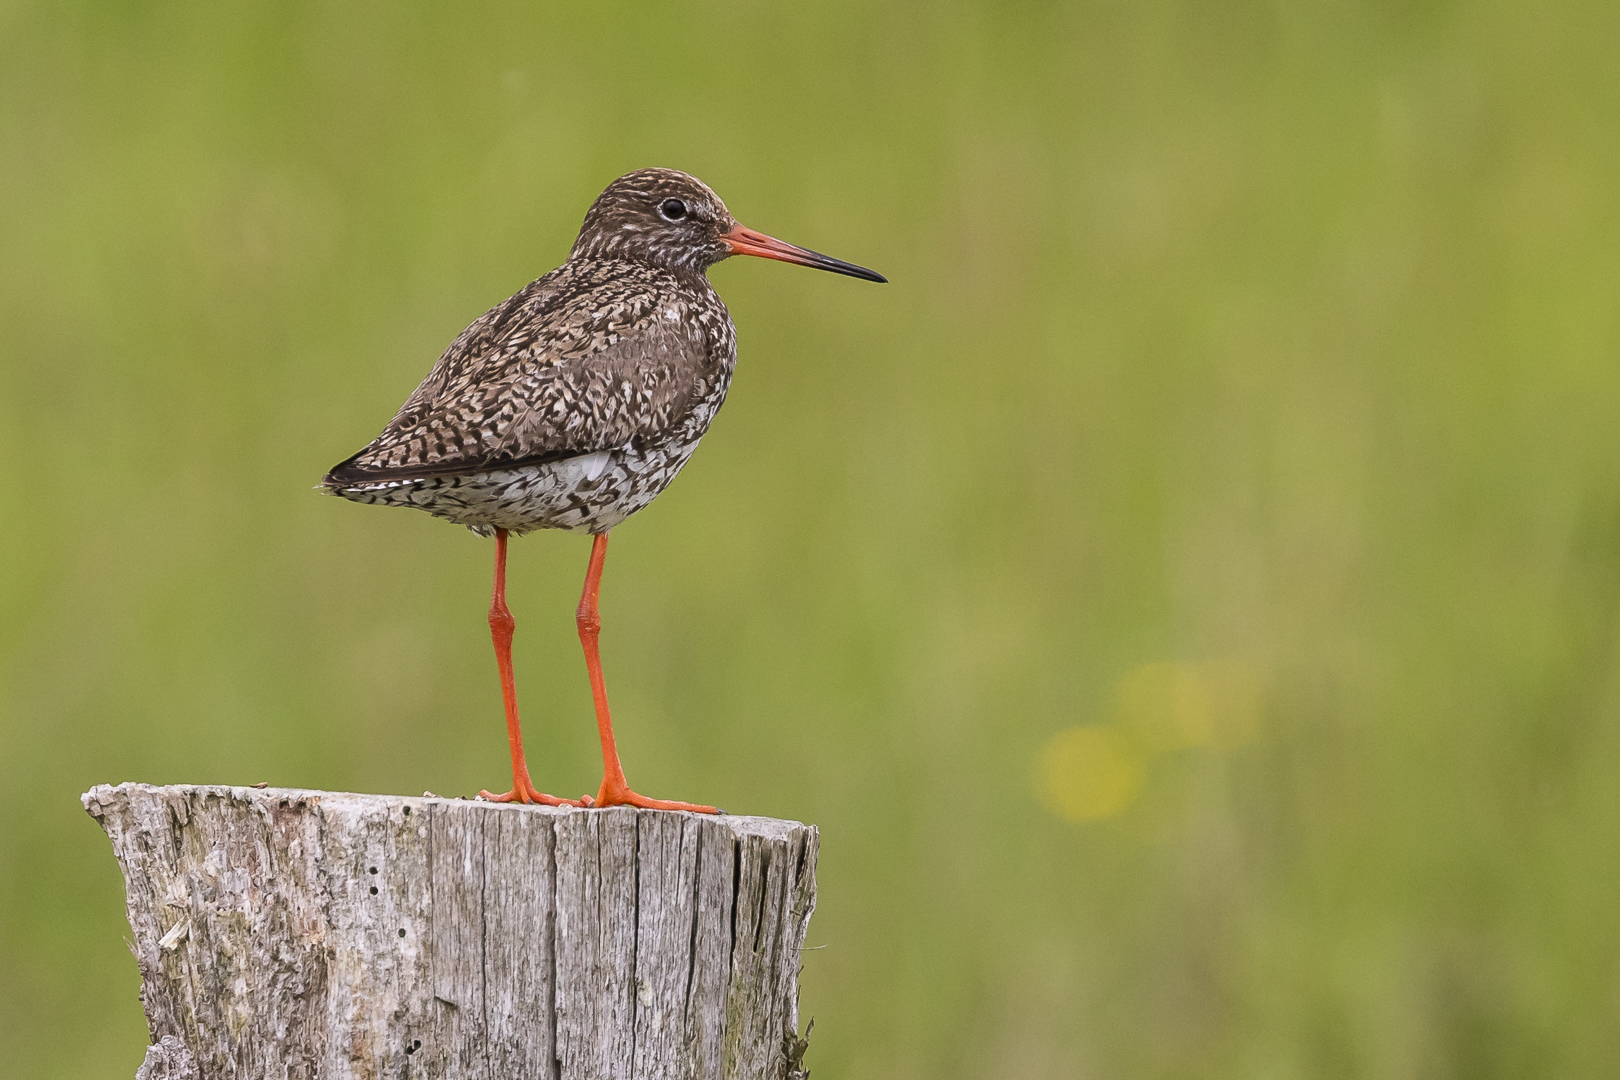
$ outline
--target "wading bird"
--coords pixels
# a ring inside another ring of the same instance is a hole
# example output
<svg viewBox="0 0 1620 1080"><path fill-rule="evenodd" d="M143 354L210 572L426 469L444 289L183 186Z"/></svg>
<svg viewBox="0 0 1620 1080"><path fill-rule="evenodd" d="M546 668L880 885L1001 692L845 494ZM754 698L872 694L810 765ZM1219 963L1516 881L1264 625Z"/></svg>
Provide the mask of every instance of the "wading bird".
<svg viewBox="0 0 1620 1080"><path fill-rule="evenodd" d="M495 540L494 592L489 617L503 695L513 773L513 789L481 798L555 805L622 805L713 813L715 807L646 798L629 789L616 748L599 655L598 596L609 532L663 491L691 456L724 400L737 358L735 330L727 309L705 275L710 266L733 255L754 255L884 283L874 271L787 244L738 224L712 190L692 176L673 170L647 168L611 182L590 208L567 261L481 316L457 337L381 434L322 478L322 490L356 502L418 508ZM588 533L594 537L576 620L592 687L605 771L595 799L566 800L540 793L532 784L523 753L511 655L514 620L504 598L508 536L546 528Z"/></svg>

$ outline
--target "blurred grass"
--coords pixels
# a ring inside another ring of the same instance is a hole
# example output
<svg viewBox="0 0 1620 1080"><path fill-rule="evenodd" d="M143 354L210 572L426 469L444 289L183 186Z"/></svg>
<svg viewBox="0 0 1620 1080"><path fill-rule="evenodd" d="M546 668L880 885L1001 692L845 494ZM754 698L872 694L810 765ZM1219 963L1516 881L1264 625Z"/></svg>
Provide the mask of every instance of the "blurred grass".
<svg viewBox="0 0 1620 1080"><path fill-rule="evenodd" d="M817 822L824 829L821 899L802 987L817 1075L848 1077L1578 1077L1620 1072L1620 778L1620 458L1616 302L1620 277L1619 8L1592 0L1545 4L1150 2L892 5L0 4L0 681L0 1074L33 1077L131 1076L145 1043L116 870L77 793L122 778L468 793L504 775L498 693L484 629L490 545L425 516L344 505L309 492L322 471L370 438L465 322L563 258L587 203L614 175L655 163L707 179L747 224L888 273L885 288L741 259L713 272L740 326L741 362L731 398L689 472L616 536L604 592L605 650L628 771L642 791ZM565 794L593 787L599 766L571 617L587 544L543 534L513 548L519 678L537 781ZM1185 673L1229 670L1262 695L1234 728ZM1046 788L1102 782L1101 744L1138 772L1117 798ZM1242 737L1135 738L1130 733L1208 730Z"/></svg>

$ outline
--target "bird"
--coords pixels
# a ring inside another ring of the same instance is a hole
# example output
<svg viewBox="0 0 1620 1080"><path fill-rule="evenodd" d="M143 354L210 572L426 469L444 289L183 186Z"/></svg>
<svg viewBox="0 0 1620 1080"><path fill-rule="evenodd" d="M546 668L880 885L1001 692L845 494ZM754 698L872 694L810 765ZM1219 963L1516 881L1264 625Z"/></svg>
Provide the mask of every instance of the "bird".
<svg viewBox="0 0 1620 1080"><path fill-rule="evenodd" d="M419 509L495 541L493 594L488 618L501 686L513 776L511 791L478 793L487 801L602 808L612 806L718 813L715 806L649 798L630 789L618 754L600 659L599 592L610 532L660 494L687 463L725 400L736 362L736 331L729 312L707 277L709 267L734 255L759 256L881 283L888 279L872 270L786 243L739 224L713 189L684 171L653 167L614 179L591 204L567 260L473 321L451 344L376 439L326 472L317 490L359 503ZM603 778L594 797L558 798L535 789L523 750L512 659L515 620L504 597L508 539L542 528L593 536L576 622L589 676L603 759Z"/></svg>

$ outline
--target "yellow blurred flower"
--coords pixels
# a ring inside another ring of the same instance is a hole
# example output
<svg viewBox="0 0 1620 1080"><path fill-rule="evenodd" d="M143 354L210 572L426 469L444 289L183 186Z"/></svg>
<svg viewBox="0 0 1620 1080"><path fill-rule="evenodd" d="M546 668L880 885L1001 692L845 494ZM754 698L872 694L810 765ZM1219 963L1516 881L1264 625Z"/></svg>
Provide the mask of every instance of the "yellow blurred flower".
<svg viewBox="0 0 1620 1080"><path fill-rule="evenodd" d="M1142 766L1117 732L1108 727L1093 725L1072 728L1058 733L1042 748L1037 765L1037 792L1043 805L1063 819L1079 822L1110 818L1124 810L1137 796L1143 780Z"/></svg>

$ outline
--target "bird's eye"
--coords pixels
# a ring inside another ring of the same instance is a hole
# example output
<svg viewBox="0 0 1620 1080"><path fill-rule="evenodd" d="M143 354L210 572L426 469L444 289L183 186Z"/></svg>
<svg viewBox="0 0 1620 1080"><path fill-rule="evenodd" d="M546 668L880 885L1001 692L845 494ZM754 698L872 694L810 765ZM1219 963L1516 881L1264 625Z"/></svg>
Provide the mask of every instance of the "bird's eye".
<svg viewBox="0 0 1620 1080"><path fill-rule="evenodd" d="M683 219L687 216L688 208L682 200L673 198L665 201L661 204L660 209L662 216L668 220L675 221Z"/></svg>

